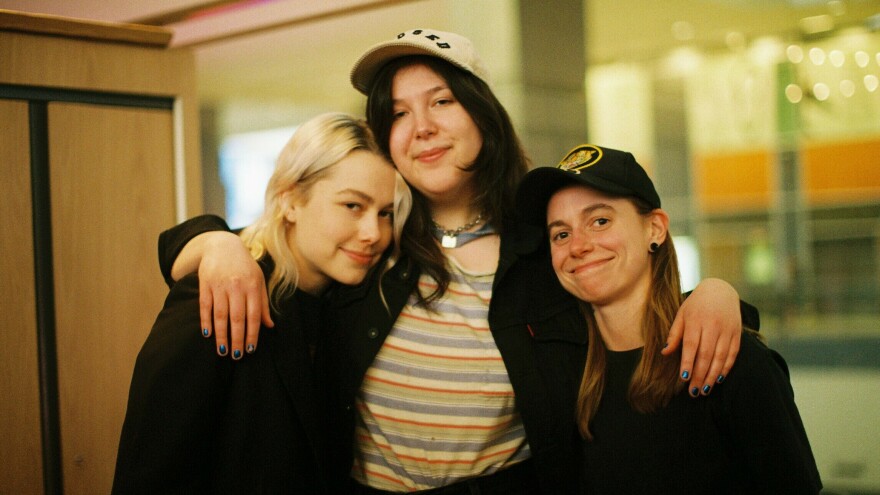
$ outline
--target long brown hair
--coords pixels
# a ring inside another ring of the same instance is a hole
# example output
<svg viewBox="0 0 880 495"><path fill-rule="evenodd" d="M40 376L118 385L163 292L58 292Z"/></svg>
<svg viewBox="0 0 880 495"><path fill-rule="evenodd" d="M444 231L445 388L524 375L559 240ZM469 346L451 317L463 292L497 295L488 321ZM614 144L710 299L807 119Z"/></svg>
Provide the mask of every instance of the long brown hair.
<svg viewBox="0 0 880 495"><path fill-rule="evenodd" d="M678 379L679 355L662 356L661 352L676 314L683 300L681 290L677 256L671 235L667 232L666 239L651 256L651 283L642 318L641 331L645 343L640 361L633 374L628 391L628 400L633 409L641 413L653 412L667 405L671 398L683 388L683 383ZM598 409L605 386L606 348L590 306L584 302L582 306L588 325L588 354L579 391L577 407L577 422L581 436L588 440L593 440L589 426ZM639 199L630 198L641 215L648 215L653 210Z"/></svg>
<svg viewBox="0 0 880 495"><path fill-rule="evenodd" d="M415 64L424 64L445 80L453 94L473 120L483 137L483 145L474 163L465 170L473 172L478 194L474 199L487 221L500 232L513 215L516 187L529 168L529 162L506 111L485 82L472 74L438 58L427 56L409 56L396 59L383 67L377 74L368 93L366 112L367 119L383 152L390 158L389 142L393 120L392 84L394 76L401 68ZM412 188L413 202L412 213L404 227L401 243L402 252L424 271L437 281L437 289L426 296L419 292L417 296L421 304L428 305L444 294L451 280L445 258L433 235L430 208L427 200L416 188Z"/></svg>

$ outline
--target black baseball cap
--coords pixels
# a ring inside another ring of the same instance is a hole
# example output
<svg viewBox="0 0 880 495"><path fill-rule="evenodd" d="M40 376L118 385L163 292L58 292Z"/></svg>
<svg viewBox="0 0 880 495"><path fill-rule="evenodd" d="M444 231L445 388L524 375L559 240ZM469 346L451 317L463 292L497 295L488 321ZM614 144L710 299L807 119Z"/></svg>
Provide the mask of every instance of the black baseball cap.
<svg viewBox="0 0 880 495"><path fill-rule="evenodd" d="M546 227L546 209L552 195L560 189L571 184L581 184L612 195L635 197L644 201L652 208L661 208L661 202L653 183L642 166L637 162L631 153L589 144L582 144L573 149L554 167L539 167L528 172L518 187L516 198L517 209L521 219L527 223L542 227Z"/></svg>

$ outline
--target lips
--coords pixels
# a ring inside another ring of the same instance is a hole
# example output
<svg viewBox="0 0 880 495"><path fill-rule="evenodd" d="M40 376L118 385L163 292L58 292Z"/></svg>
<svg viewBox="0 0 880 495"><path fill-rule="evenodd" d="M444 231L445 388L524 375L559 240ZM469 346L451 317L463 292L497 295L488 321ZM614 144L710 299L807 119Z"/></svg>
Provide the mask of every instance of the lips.
<svg viewBox="0 0 880 495"><path fill-rule="evenodd" d="M445 147L435 147L420 152L416 155L416 159L423 162L429 162L434 161L438 159L444 155L449 149Z"/></svg>
<svg viewBox="0 0 880 495"><path fill-rule="evenodd" d="M570 270L570 273L577 275L600 267L609 261L610 261L610 258L604 258L579 264Z"/></svg>
<svg viewBox="0 0 880 495"><path fill-rule="evenodd" d="M354 261L359 264L366 265L370 265L376 257L376 253L366 252L353 251L342 248L341 250L349 257Z"/></svg>

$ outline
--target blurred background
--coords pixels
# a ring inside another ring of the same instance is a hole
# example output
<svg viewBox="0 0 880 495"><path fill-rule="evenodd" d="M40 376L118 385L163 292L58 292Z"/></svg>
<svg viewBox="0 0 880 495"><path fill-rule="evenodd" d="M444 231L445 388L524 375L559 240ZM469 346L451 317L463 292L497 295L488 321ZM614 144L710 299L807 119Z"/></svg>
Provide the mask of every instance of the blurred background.
<svg viewBox="0 0 880 495"><path fill-rule="evenodd" d="M632 151L653 176L672 220L688 289L704 277L723 277L762 312L762 332L788 361L797 399L828 494L880 494L880 173L880 0L821 0L518 0L144 0L139 2L98 0L0 0L0 8L96 20L164 26L175 31L170 46L191 48L196 58L205 210L226 216L232 226L243 226L258 214L275 156L298 124L323 111L340 110L363 115L364 98L349 85L349 70L363 49L409 28L430 28L464 34L474 42L491 72L491 84L510 113L535 166L552 165L577 143L589 142Z"/></svg>

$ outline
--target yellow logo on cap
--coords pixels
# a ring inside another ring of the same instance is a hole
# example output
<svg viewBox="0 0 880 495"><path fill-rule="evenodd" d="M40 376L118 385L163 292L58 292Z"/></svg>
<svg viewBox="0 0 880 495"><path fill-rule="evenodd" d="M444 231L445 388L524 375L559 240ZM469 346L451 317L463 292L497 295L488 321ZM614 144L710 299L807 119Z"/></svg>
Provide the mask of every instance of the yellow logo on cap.
<svg viewBox="0 0 880 495"><path fill-rule="evenodd" d="M592 145L579 145L573 149L561 160L557 166L559 169L577 174L583 169L593 165L599 161L603 155L602 149Z"/></svg>

